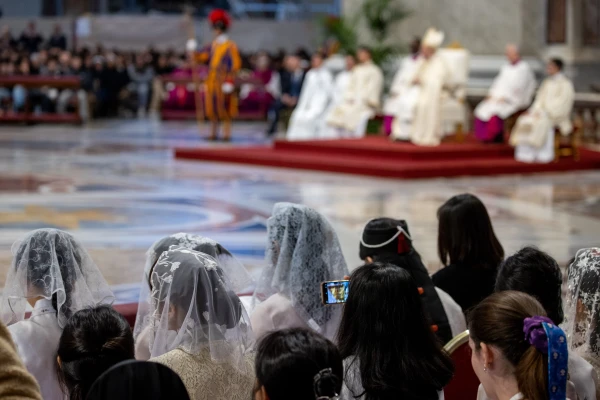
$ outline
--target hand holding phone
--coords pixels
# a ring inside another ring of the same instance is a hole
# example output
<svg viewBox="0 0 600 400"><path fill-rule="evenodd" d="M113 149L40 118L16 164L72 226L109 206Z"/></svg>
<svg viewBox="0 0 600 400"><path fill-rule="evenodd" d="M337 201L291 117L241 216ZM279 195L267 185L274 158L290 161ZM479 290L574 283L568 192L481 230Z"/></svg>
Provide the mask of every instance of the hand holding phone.
<svg viewBox="0 0 600 400"><path fill-rule="evenodd" d="M339 280L337 281L329 281L321 283L321 293L323 304L326 305L342 304L346 302L348 297L349 291L349 280Z"/></svg>

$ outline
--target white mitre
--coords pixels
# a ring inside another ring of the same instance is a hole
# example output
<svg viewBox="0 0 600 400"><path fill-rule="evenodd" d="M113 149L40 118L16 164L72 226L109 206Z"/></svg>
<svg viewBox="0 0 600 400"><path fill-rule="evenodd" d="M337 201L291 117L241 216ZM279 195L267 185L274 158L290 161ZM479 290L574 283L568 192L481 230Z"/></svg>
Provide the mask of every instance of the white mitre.
<svg viewBox="0 0 600 400"><path fill-rule="evenodd" d="M444 40L444 33L434 28L429 28L426 32L421 42L423 46L432 48L436 49L440 47Z"/></svg>

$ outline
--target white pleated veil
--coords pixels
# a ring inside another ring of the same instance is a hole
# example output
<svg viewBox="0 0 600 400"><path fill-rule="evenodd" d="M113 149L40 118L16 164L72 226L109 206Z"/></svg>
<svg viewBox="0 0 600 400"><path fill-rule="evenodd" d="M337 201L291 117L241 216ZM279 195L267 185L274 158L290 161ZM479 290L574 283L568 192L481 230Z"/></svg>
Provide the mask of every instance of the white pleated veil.
<svg viewBox="0 0 600 400"><path fill-rule="evenodd" d="M600 367L600 248L581 249L568 270L568 289L564 328L568 339L569 351L574 351L587 360L596 368Z"/></svg>
<svg viewBox="0 0 600 400"><path fill-rule="evenodd" d="M138 315L135 330L136 335L149 329L151 333L149 338L150 356L155 358L175 349L180 349L189 354L196 355L203 351L209 351L211 359L216 363L229 363L241 370L245 369L244 357L253 344L253 337L248 317L240 301L216 259L208 255L185 248L172 248L161 255L152 269L150 277L151 289L146 298L140 300L140 308L149 311L144 315Z"/></svg>
<svg viewBox="0 0 600 400"><path fill-rule="evenodd" d="M114 296L98 268L82 245L71 234L55 229L40 229L29 233L23 240L15 243L12 248L13 262L8 274L0 305L0 317L3 323L8 325L24 320L28 299L40 297L53 301L60 327L64 327L69 317L78 310L103 304L113 304Z"/></svg>
<svg viewBox="0 0 600 400"><path fill-rule="evenodd" d="M265 300L275 293L280 293L289 299L298 315L312 328L330 338L334 335L339 323L343 306L326 306L322 304L320 288L322 282L341 279L349 273L337 235L327 220L316 211L306 206L289 203L279 203L274 206L273 214L267 221L268 239L266 254L266 264L257 285L254 295L253 304Z"/></svg>

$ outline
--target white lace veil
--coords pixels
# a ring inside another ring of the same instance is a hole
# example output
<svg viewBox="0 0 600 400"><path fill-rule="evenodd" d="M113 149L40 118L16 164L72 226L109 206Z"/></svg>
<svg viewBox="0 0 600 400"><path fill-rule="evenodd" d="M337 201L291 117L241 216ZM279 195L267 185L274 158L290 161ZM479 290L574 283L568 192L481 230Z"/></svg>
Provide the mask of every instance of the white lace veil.
<svg viewBox="0 0 600 400"><path fill-rule="evenodd" d="M82 245L71 234L55 229L41 229L30 232L22 241L17 242L12 246L13 260L12 265L8 273L0 305L0 317L3 323L8 325L24 320L28 298L42 297L52 301L56 310L59 326L62 328L73 313L81 309L102 304L112 304L114 296L98 268Z"/></svg>
<svg viewBox="0 0 600 400"><path fill-rule="evenodd" d="M195 356L204 351L208 351L213 362L220 363L229 363L241 370L245 368L244 356L253 344L253 337L248 317L239 299L217 261L211 256L185 248L173 248L162 253L151 272L151 289L147 297L140 301L140 305L149 311L146 315L138 316L135 329L136 337L141 332L149 329L151 333L149 339L150 354L152 358L157 357L177 348Z"/></svg>
<svg viewBox="0 0 600 400"><path fill-rule="evenodd" d="M280 293L289 299L298 315L312 328L332 339L338 327L342 310L342 306L326 306L322 304L320 289L321 283L325 281L341 279L349 273L337 235L327 220L316 211L306 206L288 203L279 203L274 206L273 214L267 221L268 239L266 254L266 263L254 293L253 306L259 301L263 301L275 293Z"/></svg>
<svg viewBox="0 0 600 400"><path fill-rule="evenodd" d="M185 233L178 233L163 238L155 242L146 253L146 262L144 270L146 284L148 283L150 271L162 253L168 250L172 247L182 247L209 255L216 259L220 266L227 276L229 281L236 292L246 289L253 284L253 279L242 263L237 260L227 249L217 242L209 238L198 235Z"/></svg>
<svg viewBox="0 0 600 400"><path fill-rule="evenodd" d="M574 351L589 361L593 360L593 365L597 367L600 363L600 248L581 249L568 270L568 289L564 328L568 339L569 351Z"/></svg>

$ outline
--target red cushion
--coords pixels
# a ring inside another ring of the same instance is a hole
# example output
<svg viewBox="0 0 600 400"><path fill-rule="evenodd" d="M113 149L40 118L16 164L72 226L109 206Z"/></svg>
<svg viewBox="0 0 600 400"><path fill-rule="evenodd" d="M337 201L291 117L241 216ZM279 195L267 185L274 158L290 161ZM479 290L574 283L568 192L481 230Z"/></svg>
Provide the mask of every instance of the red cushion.
<svg viewBox="0 0 600 400"><path fill-rule="evenodd" d="M478 389L480 382L472 367L471 360L471 350L467 341L450 354L455 364L455 374L452 380L444 389L445 400L453 400L476 399Z"/></svg>

